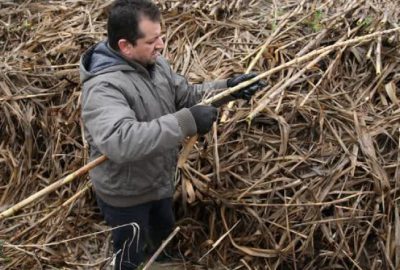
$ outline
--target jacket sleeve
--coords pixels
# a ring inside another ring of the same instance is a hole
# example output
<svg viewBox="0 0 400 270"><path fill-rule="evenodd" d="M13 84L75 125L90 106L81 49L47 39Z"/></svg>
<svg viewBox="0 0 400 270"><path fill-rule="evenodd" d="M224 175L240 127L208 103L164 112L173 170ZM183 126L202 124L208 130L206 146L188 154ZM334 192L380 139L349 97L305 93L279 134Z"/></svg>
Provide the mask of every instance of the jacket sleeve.
<svg viewBox="0 0 400 270"><path fill-rule="evenodd" d="M177 147L186 136L190 136L196 134L196 128L190 128L190 123L195 123L193 117L188 109L184 109L172 114L168 114L148 122L139 122L124 96L118 89L118 88L107 82L103 82L84 90L82 105L82 116L84 124L98 149L111 160L115 162L120 163L142 159L147 156L163 152Z"/></svg>
<svg viewBox="0 0 400 270"><path fill-rule="evenodd" d="M174 85L176 90L175 101L177 109L180 109L186 107L190 107L202 101L203 97L207 95L213 90L226 88L226 80L222 80L210 82L208 82L201 84L189 84L186 79L182 76L175 73L173 73L173 77Z"/></svg>
<svg viewBox="0 0 400 270"><path fill-rule="evenodd" d="M181 109L185 107L190 107L202 101L203 97L209 94L214 90L227 88L227 80L219 80L210 82L206 82L201 84L189 84L186 78L174 72L170 66L164 58L163 61L164 68L168 69L173 86L175 90L175 104L177 109Z"/></svg>

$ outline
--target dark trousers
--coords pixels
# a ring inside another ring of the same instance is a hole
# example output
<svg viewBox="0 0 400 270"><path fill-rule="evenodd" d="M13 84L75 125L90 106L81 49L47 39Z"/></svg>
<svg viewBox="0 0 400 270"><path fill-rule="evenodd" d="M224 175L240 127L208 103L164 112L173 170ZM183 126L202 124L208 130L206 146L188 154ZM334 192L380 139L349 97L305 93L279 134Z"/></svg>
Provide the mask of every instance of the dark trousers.
<svg viewBox="0 0 400 270"><path fill-rule="evenodd" d="M130 207L115 207L107 204L97 196L97 202L107 224L112 227L115 227L135 222L139 225L141 231L135 231L135 227L130 225L124 226L118 229L112 230L112 234L114 253L117 254L115 262L115 270L123 270L134 269L144 262L146 254L150 255L154 253L164 239L165 240L171 232L175 223L172 202L172 198L163 199L142 204Z"/></svg>

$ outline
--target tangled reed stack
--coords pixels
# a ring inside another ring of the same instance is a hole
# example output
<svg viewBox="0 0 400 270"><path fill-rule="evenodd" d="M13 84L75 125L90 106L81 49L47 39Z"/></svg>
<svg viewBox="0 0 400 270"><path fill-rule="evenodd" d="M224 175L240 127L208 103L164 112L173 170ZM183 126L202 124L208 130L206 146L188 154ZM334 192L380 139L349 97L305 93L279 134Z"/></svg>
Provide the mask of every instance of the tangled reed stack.
<svg viewBox="0 0 400 270"><path fill-rule="evenodd" d="M277 1L273 0L197 1L159 1L162 9L166 48L163 53L171 62L175 70L196 82L221 78L248 70L261 74L271 71L263 78L269 85L250 102L239 102L221 110L224 119L217 124L211 134L199 138L186 163L177 174L175 199L178 225L182 228L168 248L186 268L209 269L399 269L400 263L399 179L400 102L398 97L400 82L399 27L399 4L395 1L368 0L358 1ZM0 210L3 211L88 163L79 110L80 88L77 62L82 52L103 37L106 14L110 1L7 1L0 3L0 43L2 51L0 65ZM106 269L110 262L109 231L101 219L91 192L90 178L82 176L22 209L14 215L0 221L0 269L43 269L51 267L67 269Z"/></svg>

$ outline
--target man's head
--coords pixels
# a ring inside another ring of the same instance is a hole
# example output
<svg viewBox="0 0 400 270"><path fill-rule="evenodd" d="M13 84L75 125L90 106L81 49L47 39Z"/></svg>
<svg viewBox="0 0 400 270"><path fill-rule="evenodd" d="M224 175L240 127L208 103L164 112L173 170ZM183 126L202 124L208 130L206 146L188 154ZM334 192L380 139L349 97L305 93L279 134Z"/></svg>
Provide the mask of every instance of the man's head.
<svg viewBox="0 0 400 270"><path fill-rule="evenodd" d="M113 5L110 11L107 25L108 39L109 44L114 50L118 51L127 58L138 62L145 66L154 64L156 59L160 52L165 47L161 37L160 12L157 6L153 3L147 0L116 0Z"/></svg>

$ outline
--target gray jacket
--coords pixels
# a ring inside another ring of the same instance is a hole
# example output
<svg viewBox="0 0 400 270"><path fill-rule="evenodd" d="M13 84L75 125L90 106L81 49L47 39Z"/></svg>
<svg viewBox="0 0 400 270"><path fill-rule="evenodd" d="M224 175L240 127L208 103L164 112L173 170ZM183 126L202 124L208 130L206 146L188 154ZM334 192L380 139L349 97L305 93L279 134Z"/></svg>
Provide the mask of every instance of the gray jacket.
<svg viewBox="0 0 400 270"><path fill-rule="evenodd" d="M150 71L137 63L127 60L107 46L107 42L101 42L88 50L82 57L80 63L80 74L83 85L82 98L82 114L85 131L85 136L90 146L90 155L91 161L103 154L110 159L90 171L90 175L97 195L107 203L114 206L122 207L130 206L173 196L173 179L176 165L178 148L185 137L196 134L196 126L193 116L187 108L198 103L207 91L215 89L226 88L226 80L196 85L189 85L185 78L173 72L170 66L164 58L158 57L155 66Z"/></svg>

